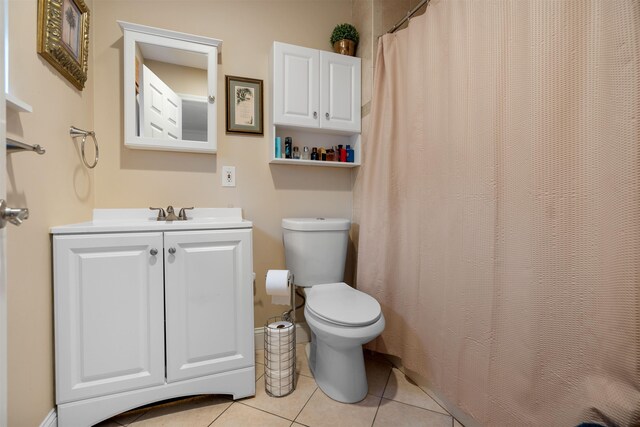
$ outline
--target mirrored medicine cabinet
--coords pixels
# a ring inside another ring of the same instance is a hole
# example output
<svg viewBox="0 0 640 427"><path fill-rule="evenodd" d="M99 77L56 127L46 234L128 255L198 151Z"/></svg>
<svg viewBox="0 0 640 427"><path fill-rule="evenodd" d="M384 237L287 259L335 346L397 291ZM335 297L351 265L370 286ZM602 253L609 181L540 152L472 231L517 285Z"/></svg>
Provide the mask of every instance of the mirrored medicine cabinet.
<svg viewBox="0 0 640 427"><path fill-rule="evenodd" d="M215 153L217 148L217 105L219 101L217 94L217 63L222 41L216 39L119 21L118 22L124 33L123 67L124 79L124 133L125 147L139 149Z"/></svg>

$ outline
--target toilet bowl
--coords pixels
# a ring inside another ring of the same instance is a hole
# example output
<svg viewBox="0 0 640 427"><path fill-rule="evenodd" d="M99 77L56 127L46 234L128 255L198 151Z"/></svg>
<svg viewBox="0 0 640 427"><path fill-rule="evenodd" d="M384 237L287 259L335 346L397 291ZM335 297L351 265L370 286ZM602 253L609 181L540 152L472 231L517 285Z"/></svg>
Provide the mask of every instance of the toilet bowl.
<svg viewBox="0 0 640 427"><path fill-rule="evenodd" d="M384 329L385 321L377 301L368 295L354 289L344 283L316 285L306 291L307 299L305 310L305 318L312 332L312 339L309 355L309 365L318 385L324 393L335 400L346 403L352 403L360 401L366 397L368 390L362 347L366 343L378 336Z"/></svg>

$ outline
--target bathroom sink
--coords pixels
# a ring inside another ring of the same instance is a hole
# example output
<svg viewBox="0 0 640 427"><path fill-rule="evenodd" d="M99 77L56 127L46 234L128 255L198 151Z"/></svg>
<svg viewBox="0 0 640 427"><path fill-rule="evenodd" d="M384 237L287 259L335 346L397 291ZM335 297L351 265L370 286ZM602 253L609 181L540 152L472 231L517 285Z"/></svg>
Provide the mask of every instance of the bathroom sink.
<svg viewBox="0 0 640 427"><path fill-rule="evenodd" d="M93 209L93 220L81 223L54 227L49 231L54 234L76 234L80 233L150 231L185 230L212 229L247 228L252 226L251 222L243 219L241 208L196 208L187 212L188 220L164 221L156 221L156 214L148 209Z"/></svg>

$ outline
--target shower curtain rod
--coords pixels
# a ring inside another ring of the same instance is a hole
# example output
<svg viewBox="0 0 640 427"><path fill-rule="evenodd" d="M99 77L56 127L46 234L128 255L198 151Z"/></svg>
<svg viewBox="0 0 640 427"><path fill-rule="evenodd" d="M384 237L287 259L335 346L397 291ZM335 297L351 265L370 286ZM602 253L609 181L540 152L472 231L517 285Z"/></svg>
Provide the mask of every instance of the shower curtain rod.
<svg viewBox="0 0 640 427"><path fill-rule="evenodd" d="M415 7L408 12L404 18L403 18L398 22L388 31L385 33L393 33L402 25L414 15L423 5L428 4L430 0L421 0Z"/></svg>

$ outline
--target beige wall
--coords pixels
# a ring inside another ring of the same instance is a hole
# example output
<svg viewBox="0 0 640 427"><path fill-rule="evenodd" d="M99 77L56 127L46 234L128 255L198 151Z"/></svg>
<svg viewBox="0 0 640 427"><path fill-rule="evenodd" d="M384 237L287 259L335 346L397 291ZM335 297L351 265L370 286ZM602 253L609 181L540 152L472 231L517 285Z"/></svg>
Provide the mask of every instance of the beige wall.
<svg viewBox="0 0 640 427"><path fill-rule="evenodd" d="M8 226L8 389L9 427L38 426L54 405L51 255L49 226L88 220L94 203L94 174L85 168L79 156L79 141L75 143L69 138L69 125L93 129L93 70L90 66L87 86L82 92L76 89L36 53L37 1L9 0L10 69L10 91L32 105L33 113L17 113L7 109L7 134L31 144L40 144L47 150L45 155L24 152L9 154L7 158L7 200L11 206L30 208L30 218L20 227ZM92 9L92 1L87 1L88 6Z"/></svg>
<svg viewBox="0 0 640 427"><path fill-rule="evenodd" d="M245 217L254 222L254 269L256 273L255 326L261 326L268 317L283 312L282 308L271 306L264 292L264 280L267 269L284 267L280 225L281 218L289 216L330 216L351 217L352 199L350 171L336 168L303 167L267 164L269 144L267 128L264 137L225 135L224 75L234 75L264 80L265 101L268 90L268 56L273 40L326 50L330 48L328 40L331 31L336 24L349 20L351 16L351 1L219 1L185 2L153 2L153 13L149 13L149 1L106 1L95 2L94 12L97 17L94 27L95 128L102 141L101 163L96 172L96 208L161 206L242 207ZM121 20L223 39L218 82L218 153L213 155L133 150L123 147L122 92L122 33L115 20ZM222 165L236 167L237 188L222 188L220 173ZM265 102L265 120L269 115L269 103Z"/></svg>
<svg viewBox="0 0 640 427"><path fill-rule="evenodd" d="M191 1L187 2L86 0L92 15L89 77L85 91L77 90L36 54L37 0L9 0L11 50L10 71L12 92L33 105L34 112L30 114L8 112L8 134L31 143L39 143L47 149L47 154L19 153L9 155L7 163L7 199L11 205L29 207L32 216L21 228L10 227L8 248L9 354L9 426L38 426L54 405L53 338L50 226L83 221L90 218L92 208L141 207L152 205L242 207L246 217L254 222L254 269L257 274L256 325L261 325L268 316L283 311L271 306L263 291L266 269L284 267L284 258L279 221L286 216L332 216L351 217L352 201L351 172L343 169L294 167L268 164L268 132L262 137L226 135L224 131L224 104L219 105L218 155L210 155L131 150L123 148L122 95L122 34L116 19L224 39L219 75L219 99L223 99L225 74L264 79L265 101L268 91L268 54L273 39L326 50L330 32L337 23L350 21L351 1ZM69 139L68 128L71 124L96 131L100 144L100 163L94 171L88 171L80 161L78 144ZM236 166L237 188L221 188L219 172L222 165ZM270 106L265 102L265 120Z"/></svg>

